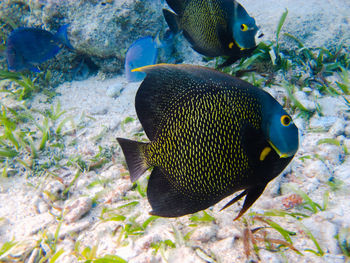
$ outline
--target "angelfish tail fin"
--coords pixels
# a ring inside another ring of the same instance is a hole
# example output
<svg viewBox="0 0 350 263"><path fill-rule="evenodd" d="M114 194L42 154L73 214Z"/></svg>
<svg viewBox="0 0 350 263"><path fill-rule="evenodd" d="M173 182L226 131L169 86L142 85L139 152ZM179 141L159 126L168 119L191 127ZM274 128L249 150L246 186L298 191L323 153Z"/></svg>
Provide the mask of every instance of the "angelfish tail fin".
<svg viewBox="0 0 350 263"><path fill-rule="evenodd" d="M117 138L118 142L120 145L124 154L128 168L129 169L131 182L135 182L146 170L150 167L146 160L144 153L144 148L147 143L138 142L122 138Z"/></svg>

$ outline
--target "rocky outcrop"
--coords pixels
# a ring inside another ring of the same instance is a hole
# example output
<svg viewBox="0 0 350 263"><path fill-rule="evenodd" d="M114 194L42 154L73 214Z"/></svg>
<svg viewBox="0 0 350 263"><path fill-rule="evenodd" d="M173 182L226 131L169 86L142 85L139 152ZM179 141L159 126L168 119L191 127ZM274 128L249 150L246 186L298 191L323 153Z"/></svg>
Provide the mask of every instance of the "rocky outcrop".
<svg viewBox="0 0 350 263"><path fill-rule="evenodd" d="M0 2L0 16L3 23L8 23L9 18L18 26L40 27L54 33L62 24L69 24L68 37L75 51L62 50L55 59L50 60L41 66L46 68L62 73L62 78L67 80L83 78L93 71L101 71L105 73L119 73L124 67L124 60L127 49L136 39L148 35L154 36L166 26L162 13L162 0L145 1L141 0L108 0L104 1L84 0L75 1L63 0L36 0L32 1L11 0Z"/></svg>

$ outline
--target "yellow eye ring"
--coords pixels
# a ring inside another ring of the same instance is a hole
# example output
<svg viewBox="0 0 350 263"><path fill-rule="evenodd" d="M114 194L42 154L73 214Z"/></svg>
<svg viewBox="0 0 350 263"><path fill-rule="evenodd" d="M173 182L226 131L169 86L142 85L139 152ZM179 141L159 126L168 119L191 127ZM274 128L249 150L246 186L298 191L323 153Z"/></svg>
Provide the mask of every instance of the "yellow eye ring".
<svg viewBox="0 0 350 263"><path fill-rule="evenodd" d="M244 32L248 30L248 26L245 24L241 24L241 31L245 31Z"/></svg>
<svg viewBox="0 0 350 263"><path fill-rule="evenodd" d="M281 120L281 124L286 127L290 125L291 123L291 118L287 115L283 115L280 120Z"/></svg>

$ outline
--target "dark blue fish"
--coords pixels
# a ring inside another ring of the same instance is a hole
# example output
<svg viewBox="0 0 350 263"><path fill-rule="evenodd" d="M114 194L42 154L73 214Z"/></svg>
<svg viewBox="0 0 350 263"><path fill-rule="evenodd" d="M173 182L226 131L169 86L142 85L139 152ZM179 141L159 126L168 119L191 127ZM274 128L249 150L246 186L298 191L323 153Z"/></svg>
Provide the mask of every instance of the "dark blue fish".
<svg viewBox="0 0 350 263"><path fill-rule="evenodd" d="M59 28L56 34L52 34L52 33L43 29L23 27L13 30L7 40L6 47L6 55L9 71L19 71L29 69L35 72L40 72L36 67L36 66L57 55L63 45L70 49L73 49L67 37L67 31L68 25L64 25Z"/></svg>
<svg viewBox="0 0 350 263"><path fill-rule="evenodd" d="M155 64L157 57L157 52L158 54L157 47L158 49L157 41L153 39L150 35L139 39L134 42L129 48L126 54L125 63L125 69L126 77L129 82L135 82L143 80L146 75L144 72L132 72L133 69L149 65Z"/></svg>

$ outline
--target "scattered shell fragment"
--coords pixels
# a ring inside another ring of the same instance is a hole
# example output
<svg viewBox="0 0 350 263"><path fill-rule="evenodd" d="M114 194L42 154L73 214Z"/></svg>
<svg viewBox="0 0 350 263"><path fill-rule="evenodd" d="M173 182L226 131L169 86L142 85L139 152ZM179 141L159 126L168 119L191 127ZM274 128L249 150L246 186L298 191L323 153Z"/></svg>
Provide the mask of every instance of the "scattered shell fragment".
<svg viewBox="0 0 350 263"><path fill-rule="evenodd" d="M70 223L75 222L78 220L91 209L92 205L92 199L88 197L81 197L66 206L64 210L65 215L64 218L67 223Z"/></svg>

